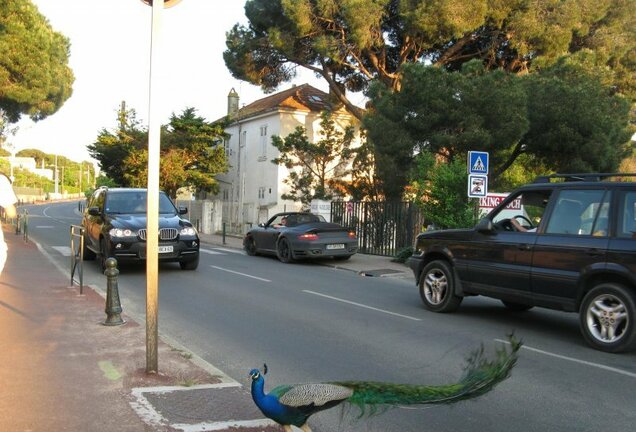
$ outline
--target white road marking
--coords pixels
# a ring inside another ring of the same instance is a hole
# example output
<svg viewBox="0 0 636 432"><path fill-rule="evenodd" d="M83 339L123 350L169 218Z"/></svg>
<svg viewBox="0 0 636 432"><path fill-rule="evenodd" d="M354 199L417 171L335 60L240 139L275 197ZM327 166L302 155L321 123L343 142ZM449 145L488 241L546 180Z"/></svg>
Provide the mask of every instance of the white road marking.
<svg viewBox="0 0 636 432"><path fill-rule="evenodd" d="M163 426L168 425L172 428L181 430L185 432L219 431L231 428L249 427L256 428L262 428L277 425L272 421L266 418L250 420L233 420L190 424L170 423L153 405L146 396L146 394L166 394L170 393L204 389L220 389L234 387L241 387L241 384L237 382L228 383L197 385L189 387L161 387L133 388L131 392L134 399L129 402L131 407L144 422L151 426Z"/></svg>
<svg viewBox="0 0 636 432"><path fill-rule="evenodd" d="M246 420L242 421L238 420L234 420L221 422L204 423L194 424L171 424L170 427L186 432L196 432L219 431L224 431L236 428L265 428L269 426L277 426L277 423L268 419L259 419L255 420Z"/></svg>
<svg viewBox="0 0 636 432"><path fill-rule="evenodd" d="M35 228L42 229L51 229L56 227L49 225L48 225L36 225Z"/></svg>
<svg viewBox="0 0 636 432"><path fill-rule="evenodd" d="M72 252L71 253L71 248L67 246L52 246L52 248L56 250L61 254L64 256L70 257Z"/></svg>
<svg viewBox="0 0 636 432"><path fill-rule="evenodd" d="M215 250L217 250L230 253L245 255L245 253L243 250L239 249L235 249L220 247L216 247Z"/></svg>
<svg viewBox="0 0 636 432"><path fill-rule="evenodd" d="M522 345L521 349L524 349L549 356L593 367L624 375L634 378L636 378L636 373L631 372L616 368L597 363L587 361L565 356L559 354L553 353L535 348L530 347L526 345ZM509 344L510 342L506 340L496 339L494 340L503 343Z"/></svg>
<svg viewBox="0 0 636 432"><path fill-rule="evenodd" d="M221 247L216 247L218 248L206 249L201 248L200 250L201 252L213 255L224 255L227 253L229 253L245 255L245 254L242 250L236 249L225 248Z"/></svg>
<svg viewBox="0 0 636 432"><path fill-rule="evenodd" d="M308 290L303 290L303 292L319 296L330 299L349 304L368 309L408 319L416 321L421 321L421 319L389 311L350 301L327 295Z"/></svg>
<svg viewBox="0 0 636 432"><path fill-rule="evenodd" d="M231 273L239 275L258 280L266 282L271 282L271 280L266 279L258 277L243 273L235 271L220 267L216 266L210 266L213 268Z"/></svg>
<svg viewBox="0 0 636 432"><path fill-rule="evenodd" d="M225 255L224 253L213 250L205 249L203 249L201 247L200 252L212 255Z"/></svg>

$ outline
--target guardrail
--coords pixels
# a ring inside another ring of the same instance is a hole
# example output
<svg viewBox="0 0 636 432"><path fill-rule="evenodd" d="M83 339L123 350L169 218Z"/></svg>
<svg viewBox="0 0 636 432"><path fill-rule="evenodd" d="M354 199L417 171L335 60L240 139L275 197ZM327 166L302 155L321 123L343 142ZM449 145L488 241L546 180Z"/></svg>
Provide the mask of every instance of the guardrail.
<svg viewBox="0 0 636 432"><path fill-rule="evenodd" d="M71 287L76 282L75 279L76 270L79 279L78 282L80 289L80 295L83 295L83 265L84 243L84 227L77 225L71 225L70 228L71 256Z"/></svg>

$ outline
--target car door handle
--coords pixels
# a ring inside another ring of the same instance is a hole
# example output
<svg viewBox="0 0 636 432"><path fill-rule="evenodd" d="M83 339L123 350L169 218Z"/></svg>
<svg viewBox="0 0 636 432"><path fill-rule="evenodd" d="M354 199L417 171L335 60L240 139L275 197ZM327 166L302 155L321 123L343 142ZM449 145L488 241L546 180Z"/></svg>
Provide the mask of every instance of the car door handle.
<svg viewBox="0 0 636 432"><path fill-rule="evenodd" d="M531 245L527 244L518 244L517 247L519 250L526 251L531 250Z"/></svg>

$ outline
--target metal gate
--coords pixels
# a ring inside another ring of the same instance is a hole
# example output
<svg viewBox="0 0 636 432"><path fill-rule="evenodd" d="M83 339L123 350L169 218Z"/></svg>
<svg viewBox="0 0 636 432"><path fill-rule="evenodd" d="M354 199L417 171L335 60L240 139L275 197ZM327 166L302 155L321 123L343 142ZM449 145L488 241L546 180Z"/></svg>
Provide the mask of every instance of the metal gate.
<svg viewBox="0 0 636 432"><path fill-rule="evenodd" d="M360 252L373 255L394 256L400 249L412 246L416 235L421 232L424 225L424 220L421 210L412 202L375 202L333 201L331 205L331 221L356 230L359 241Z"/></svg>

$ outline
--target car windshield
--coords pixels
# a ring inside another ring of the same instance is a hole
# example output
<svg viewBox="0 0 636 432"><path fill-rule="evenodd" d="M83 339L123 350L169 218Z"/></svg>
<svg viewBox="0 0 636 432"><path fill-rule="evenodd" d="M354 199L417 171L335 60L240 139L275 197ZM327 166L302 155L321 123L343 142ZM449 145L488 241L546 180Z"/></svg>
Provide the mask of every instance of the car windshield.
<svg viewBox="0 0 636 432"><path fill-rule="evenodd" d="M145 191L128 191L124 192L110 193L107 197L105 205L105 212L113 214L143 214L147 212L147 196ZM159 193L159 214L176 214L176 209L171 201L165 193Z"/></svg>
<svg viewBox="0 0 636 432"><path fill-rule="evenodd" d="M270 220L269 225L277 227L285 226L289 227L315 222L324 222L326 221L323 216L309 213L299 213L297 214L285 214L276 216Z"/></svg>

